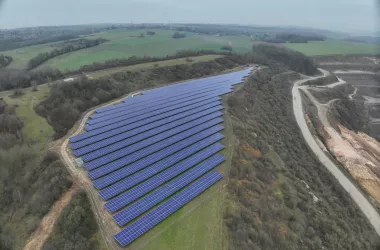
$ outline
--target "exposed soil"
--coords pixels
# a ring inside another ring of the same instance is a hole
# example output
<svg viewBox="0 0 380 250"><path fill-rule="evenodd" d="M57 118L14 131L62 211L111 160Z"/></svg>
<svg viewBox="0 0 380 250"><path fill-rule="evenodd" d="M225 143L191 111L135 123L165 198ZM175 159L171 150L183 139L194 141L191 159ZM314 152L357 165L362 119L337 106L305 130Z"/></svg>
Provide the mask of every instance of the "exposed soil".
<svg viewBox="0 0 380 250"><path fill-rule="evenodd" d="M24 250L32 250L41 249L43 245L49 237L53 230L55 225L58 220L59 216L63 210L70 202L73 195L77 188L74 184L61 198L54 203L50 210L48 214L44 216L44 217L37 229L33 233L30 237L27 242L28 242L24 248Z"/></svg>
<svg viewBox="0 0 380 250"><path fill-rule="evenodd" d="M322 125L323 132L319 134L324 138L326 146L329 151L348 171L351 175L362 187L365 190L375 199L380 208L380 143L373 138L362 132L356 133L352 131L340 124L331 124L328 118L328 113L335 100L332 100L325 104L321 104L313 95L309 90L316 88L303 86L302 88L309 99L318 108L318 117ZM331 84L328 86L333 88L344 83L339 81L335 84ZM354 95L358 92L356 87L354 92L347 97L352 100ZM370 98L372 100L376 98L364 97L365 99ZM338 131L333 127L338 127L340 131ZM318 91L323 91L323 88L319 88ZM322 72L326 75L325 71Z"/></svg>

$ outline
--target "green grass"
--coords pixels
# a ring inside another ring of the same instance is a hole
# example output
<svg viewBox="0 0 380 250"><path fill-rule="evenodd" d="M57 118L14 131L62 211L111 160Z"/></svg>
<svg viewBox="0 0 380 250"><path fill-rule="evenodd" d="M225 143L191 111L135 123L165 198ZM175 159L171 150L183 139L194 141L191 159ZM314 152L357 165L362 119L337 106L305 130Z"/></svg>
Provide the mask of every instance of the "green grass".
<svg viewBox="0 0 380 250"><path fill-rule="evenodd" d="M146 35L143 38L137 37L142 33L146 34L146 30L127 31L125 30L114 30L97 33L84 37L90 39L94 39L100 37L106 38L110 41L98 46L62 55L52 59L41 65L38 69L49 67L57 68L61 70L72 70L77 69L81 66L116 58L126 58L132 56L158 56L158 57L175 54L177 52L183 50L199 50L203 49L220 51L221 46L231 44L234 51L239 53L251 51L251 42L249 37L243 36L215 36L186 32L187 37L180 39L172 39L172 35L174 31L164 30L155 30L156 35L150 36ZM370 44L359 43L340 41L317 41L304 44L290 43L285 44L285 46L311 56L316 55L348 54L369 53L373 53L378 52L375 46ZM45 44L26 47L4 52L4 54L12 56L14 60L9 67L18 68L25 68L29 60L40 53L52 50L52 44Z"/></svg>
<svg viewBox="0 0 380 250"><path fill-rule="evenodd" d="M24 123L23 131L23 135L34 141L39 144L43 145L45 148L46 143L50 141L54 132L52 128L43 117L39 116L34 110L35 106L46 98L49 94L50 88L46 85L42 86L38 86L38 91L34 91L30 88L23 89L24 95L14 98L10 96L14 93L11 91L6 91L0 92L0 97L4 98L6 103L11 106L16 106L16 114Z"/></svg>
<svg viewBox="0 0 380 250"><path fill-rule="evenodd" d="M87 74L88 77L97 78L109 75L114 73L121 72L129 71L159 67L178 65L185 64L189 64L193 63L213 60L222 56L223 55L203 55L205 56L190 57L188 58L192 60L187 62L186 58L182 58L162 61L133 65L131 66L119 67L103 70L92 72Z"/></svg>
<svg viewBox="0 0 380 250"><path fill-rule="evenodd" d="M2 52L1 51L2 54L11 56L13 59L12 63L7 67L11 68L23 69L27 68L27 65L30 59L36 56L41 53L47 52L53 50L53 47L49 44L44 44L40 45L37 45L20 48L8 51Z"/></svg>
<svg viewBox="0 0 380 250"><path fill-rule="evenodd" d="M182 39L172 39L172 31L162 30L155 30L156 35L152 36L146 36L143 38L136 37L141 33L146 33L146 30L130 31L115 30L113 31L97 33L86 37L91 38L103 37L111 41L101 45L67 54L56 57L43 64L37 68L50 67L54 67L63 70L68 70L77 69L81 66L110 59L119 58L126 58L134 55L139 57L146 56L158 56L158 57L175 54L177 52L183 50L196 50L207 49L220 51L221 46L226 45L230 42L233 47L235 52L247 52L251 50L251 43L249 37L228 36L223 37L204 35L200 35L193 33L187 33L187 37Z"/></svg>
<svg viewBox="0 0 380 250"><path fill-rule="evenodd" d="M349 42L341 41L312 41L314 42L302 43L288 43L284 46L296 50L309 56L322 55L347 54L373 54L379 52L379 48L374 45L370 44Z"/></svg>

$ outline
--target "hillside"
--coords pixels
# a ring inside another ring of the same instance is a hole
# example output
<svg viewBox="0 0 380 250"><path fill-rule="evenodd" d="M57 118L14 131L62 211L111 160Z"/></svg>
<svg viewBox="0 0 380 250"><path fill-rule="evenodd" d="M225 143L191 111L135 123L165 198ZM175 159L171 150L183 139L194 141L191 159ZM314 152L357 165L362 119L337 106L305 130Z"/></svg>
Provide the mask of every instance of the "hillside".
<svg viewBox="0 0 380 250"><path fill-rule="evenodd" d="M348 195L318 160L305 143L296 123L292 109L292 99L291 90L293 81L299 78L298 74L290 73L275 69L267 69L259 72L252 76L244 86L228 98L229 114L232 118L234 133L238 140L234 150L231 173L231 181L228 187L228 202L225 220L232 249L349 249L353 247L357 249L373 249L380 244L379 239L375 232L369 225L366 219Z"/></svg>

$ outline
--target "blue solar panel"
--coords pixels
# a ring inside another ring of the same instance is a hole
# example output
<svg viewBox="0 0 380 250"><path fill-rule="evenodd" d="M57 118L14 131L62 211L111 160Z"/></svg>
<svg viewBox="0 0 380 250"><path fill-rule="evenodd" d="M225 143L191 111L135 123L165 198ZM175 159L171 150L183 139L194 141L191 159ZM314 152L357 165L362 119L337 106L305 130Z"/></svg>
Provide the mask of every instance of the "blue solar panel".
<svg viewBox="0 0 380 250"><path fill-rule="evenodd" d="M176 176L176 175L201 162L224 148L221 144L215 144L198 153L197 153L174 166L170 168L168 168L172 165L156 165L145 169L135 174L130 176L123 180L116 183L111 186L104 189L99 193L101 197L105 200L107 200L131 188L141 182L155 175L150 181L156 180L163 181L165 178L162 176L171 177ZM164 170L166 170L160 174L156 174Z"/></svg>
<svg viewBox="0 0 380 250"><path fill-rule="evenodd" d="M143 121L136 123L114 130L94 136L88 138L75 143L71 143L71 149L78 149L86 146L92 144L90 147L97 149L97 141L103 145L103 143L113 144L109 142L117 142L119 139L122 140L159 126L165 125L174 121L181 120L193 115L200 114L199 118L204 115L218 111L223 109L223 106L212 103L208 105L184 112L162 119L146 124L144 123L147 121Z"/></svg>
<svg viewBox="0 0 380 250"><path fill-rule="evenodd" d="M149 138L145 140L113 152L98 158L92 161L86 162L84 165L86 169L92 170L99 167L111 163L111 165L114 161L123 157L128 159L129 162L132 162L142 158L145 156L155 152L170 145L193 135L222 122L223 121L221 118L217 118L210 121L203 123L192 128L186 130L182 132L178 133L181 128L177 129L176 127L173 131L174 134L171 134L172 131L168 131ZM192 123L190 123L185 127L189 127Z"/></svg>
<svg viewBox="0 0 380 250"><path fill-rule="evenodd" d="M91 152L100 150L105 147L127 139L129 138L141 136L145 137L149 137L150 134L155 132L159 133L192 121L196 119L201 119L210 120L219 117L223 115L223 113L218 111L214 113L214 109L209 109L195 114L184 117L181 119L172 121L172 117L168 119L168 123L162 125L161 126L162 122L158 123L157 122L146 125L123 133L103 140L89 145L73 151L75 156L79 156L87 154Z"/></svg>
<svg viewBox="0 0 380 250"><path fill-rule="evenodd" d="M208 122L215 124L222 123L224 119L220 118L208 119L210 118L206 116L205 118L198 119L176 127L170 129L166 131L158 131L154 130L148 133L144 133L139 135L111 145L88 154L81 157L84 162L88 162L98 158L103 158L101 159L112 157L116 154L119 155L121 151L122 156L128 154L132 153L138 150L175 135L199 125Z"/></svg>
<svg viewBox="0 0 380 250"><path fill-rule="evenodd" d="M188 106L171 111L154 116L146 119L142 119L142 117L136 118L138 119L133 119L116 123L103 128L96 129L92 131L84 133L80 135L69 138L71 142L76 142L102 133L106 133L112 130L117 129L125 131L124 129L132 127L133 128L141 126L159 120L164 119L173 115L187 111L204 106L210 105L210 108L221 104L221 102L210 99L203 102L199 102ZM128 123L131 127L127 127Z"/></svg>
<svg viewBox="0 0 380 250"><path fill-rule="evenodd" d="M141 199L137 201L125 209L113 216L113 217L119 226L123 226L136 218L167 198L174 194L178 191L206 173L211 169L215 167L224 161L223 156L217 155L215 156L217 157L216 161L210 161L211 159L190 170L179 177L168 183L164 186L147 195ZM215 171L210 171L207 175L211 175Z"/></svg>
<svg viewBox="0 0 380 250"><path fill-rule="evenodd" d="M240 83L244 76L244 72L243 74L232 74L231 73L229 77L228 74L216 77L205 78L198 80L189 81L185 83L172 85L166 87L162 87L158 89L154 89L149 91L145 91L144 95L136 96L133 98L127 98L124 102L130 105L137 103L141 103L149 99L150 102L158 99L162 99L162 96L169 97L177 95L181 95L184 92L189 92L195 90L197 90L209 85L215 85L227 82L234 84ZM113 106L101 108L96 110L97 113L101 113L110 111L119 108L124 104L118 104ZM180 87L186 85L188 85L187 89L186 89ZM168 94L168 89L171 89ZM179 92L180 89L183 92ZM198 82L198 84L195 83Z"/></svg>
<svg viewBox="0 0 380 250"><path fill-rule="evenodd" d="M171 166L188 157L200 150L222 139L223 135L217 134L192 144L192 141L188 140L188 142L184 143L177 143L169 147L159 151L147 157L132 164L122 168L105 176L94 181L94 186L98 189L102 189L110 185L151 165L151 167L159 169L167 166Z"/></svg>
<svg viewBox="0 0 380 250"><path fill-rule="evenodd" d="M175 128L182 127L185 125L194 124L194 126L216 118L221 116L224 114L221 112L217 112L204 116L199 116L195 115L187 117L183 119L172 122L156 128L144 132L139 134L135 134L131 136L124 139L119 135L114 140L110 141L111 143L103 141L99 142L94 148L94 144L74 151L74 154L77 156L83 155L82 158L85 161L89 161L101 156L107 153L112 152L121 148L143 140L150 137L164 132L169 131Z"/></svg>
<svg viewBox="0 0 380 250"><path fill-rule="evenodd" d="M213 92L217 91L213 88L212 89L200 90L190 92L188 95L174 96L170 96L165 98L159 99L155 99L151 100L141 103L142 104L138 103L133 104L125 103L121 104L118 108L113 109L107 112L100 113L96 113L92 115L91 116L91 120L88 121L89 123L96 122L97 119L114 114L120 112L125 111L127 108L130 112L134 112L140 110L141 110L141 106L146 107L148 106L148 104L156 106L157 105L161 105L167 103L174 102L183 98L189 98L193 96L199 96L199 95ZM226 89L225 90L231 89L231 87L227 88L228 87L221 87L220 90Z"/></svg>
<svg viewBox="0 0 380 250"><path fill-rule="evenodd" d="M97 169L93 170L88 173L91 179L96 179L100 177L110 173L114 171L135 161L136 161L135 158L131 159L129 157L125 157L110 163ZM180 141L168 147L164 150L161 152L167 153L168 149L172 154L177 151L177 147L180 148L182 144L183 145L187 145L190 143L194 143L222 130L223 128L222 126L218 125L211 128L194 135L184 140L180 140ZM158 157L157 156L154 158L149 158L149 159L154 162L150 162L152 163L156 162ZM149 154L144 153L144 154L148 155Z"/></svg>
<svg viewBox="0 0 380 250"><path fill-rule="evenodd" d="M203 154L203 150L194 157L185 160L186 162L177 165L168 169L153 177L133 188L125 192L114 198L105 204L106 209L110 212L113 213L117 211L143 196L153 190L170 180L195 166L197 164L209 157L209 153L204 153ZM224 158L219 155L216 155L208 161L206 165L202 165L202 168L207 168L207 172L213 168L217 166L213 163L219 162L219 163L223 162ZM102 197L107 195L109 193L104 193L100 192ZM109 196L113 197L113 192Z"/></svg>
<svg viewBox="0 0 380 250"><path fill-rule="evenodd" d="M195 182L178 194L171 199L162 204L130 225L114 236L117 241L121 246L125 247L132 242L159 223L179 209L189 202L215 183L222 178L222 175L214 171L212 176L208 175Z"/></svg>
<svg viewBox="0 0 380 250"><path fill-rule="evenodd" d="M200 91L199 93L193 95L176 97L177 98L170 98L164 99L159 102L148 102L143 105L139 105L134 108L132 108L125 103L124 108L117 109L112 111L113 112L102 113L91 115L92 119L87 121L87 124L93 125L106 120L114 117L117 115L124 115L122 116L128 115L132 116L137 113L142 114L166 107L182 103L187 101L204 98L208 96L212 96L215 97L223 94L227 92L230 92L230 88L218 88L217 90L213 89L204 91Z"/></svg>
<svg viewBox="0 0 380 250"><path fill-rule="evenodd" d="M221 95L231 92L235 84L239 84L251 72L252 68L241 71L207 78L199 79L145 91L140 95L125 99L123 103L98 109L91 115L86 127L87 132L70 138L70 146L74 154L82 159L95 188L99 190L99 195L108 202L104 205L109 212L123 211L113 216L120 226L130 225L114 237L121 245L127 245L219 180L222 176L212 169L225 160L223 156L217 154L224 146L217 142L224 138L219 132L224 128L218 124L223 121L222 117Z"/></svg>
<svg viewBox="0 0 380 250"><path fill-rule="evenodd" d="M199 84L191 84L187 89L179 88L173 89L181 84L170 85L172 86L163 87L143 92L143 95L139 95L132 98L127 98L124 102L130 105L137 103L141 103L148 100L153 101L158 99L162 99L162 96L170 97L177 96L188 93L192 91L204 88L210 86L214 85L227 84L227 83L234 84L241 82L242 78L241 76L235 76L237 77L227 78L223 77L222 79L216 80L216 78L213 82L205 81L205 79L199 80ZM124 104L118 104L113 106L101 108L96 110L97 113L107 112L114 109L118 108ZM167 89L169 88L173 88L168 93ZM192 82L188 82L189 84Z"/></svg>
<svg viewBox="0 0 380 250"><path fill-rule="evenodd" d="M210 102L217 101L221 98L216 95L209 95L204 97L200 98L194 100L194 99L174 105L167 106L154 108L150 111L147 108L146 111L141 111L137 113L130 114L127 110L125 114L120 112L115 114L111 117L107 117L102 121L93 125L87 125L85 130L90 131L101 128L107 126L107 129L111 124L115 124L124 121L128 121L128 123L122 123L125 124L129 124L135 122L154 116L174 110L178 109L195 104L196 103L201 103L205 101Z"/></svg>

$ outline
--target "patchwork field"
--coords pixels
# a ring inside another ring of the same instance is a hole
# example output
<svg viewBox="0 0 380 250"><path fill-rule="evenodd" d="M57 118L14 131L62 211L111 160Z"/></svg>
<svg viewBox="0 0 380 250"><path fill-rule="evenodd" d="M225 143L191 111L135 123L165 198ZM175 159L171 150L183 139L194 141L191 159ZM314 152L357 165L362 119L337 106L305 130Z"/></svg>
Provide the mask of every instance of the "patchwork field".
<svg viewBox="0 0 380 250"><path fill-rule="evenodd" d="M115 30L108 32L98 33L86 38L93 38L102 37L111 41L98 46L67 54L54 58L43 64L38 68L48 67L52 67L64 70L68 70L77 69L81 66L110 59L119 58L126 58L132 56L136 56L140 57L147 56L162 56L171 55L182 50L200 50L204 49L220 51L221 46L231 43L236 52L246 52L250 50L251 44L248 37L235 37L231 36L221 37L216 37L204 35L197 35L193 33L187 33L187 37L180 39L172 39L172 31L160 30L156 30L156 35L141 37L137 37L142 33L146 34L146 30L128 31Z"/></svg>
<svg viewBox="0 0 380 250"><path fill-rule="evenodd" d="M233 47L233 52L242 53L251 51L252 42L250 37L244 36L224 36L208 35L186 32L186 37L182 39L173 39L172 35L174 31L166 30L154 30L156 34L152 36L146 34L147 30L141 30L129 31L120 29L97 33L84 37L88 39L93 39L101 37L110 41L97 46L73 52L56 57L47 61L37 68L38 69L50 67L62 70L72 70L80 68L81 66L116 58L126 58L132 56L155 56L159 57L168 55L172 55L181 50L207 50L222 51L221 46L230 45ZM311 56L316 55L351 54L366 54L379 52L374 45L369 44L340 41L317 41L306 43L287 43L285 46ZM35 56L41 53L50 51L54 49L54 43L31 46L4 52L5 55L9 55L13 57L13 63L8 67L19 68L26 68L28 61ZM145 34L141 38L140 34Z"/></svg>

